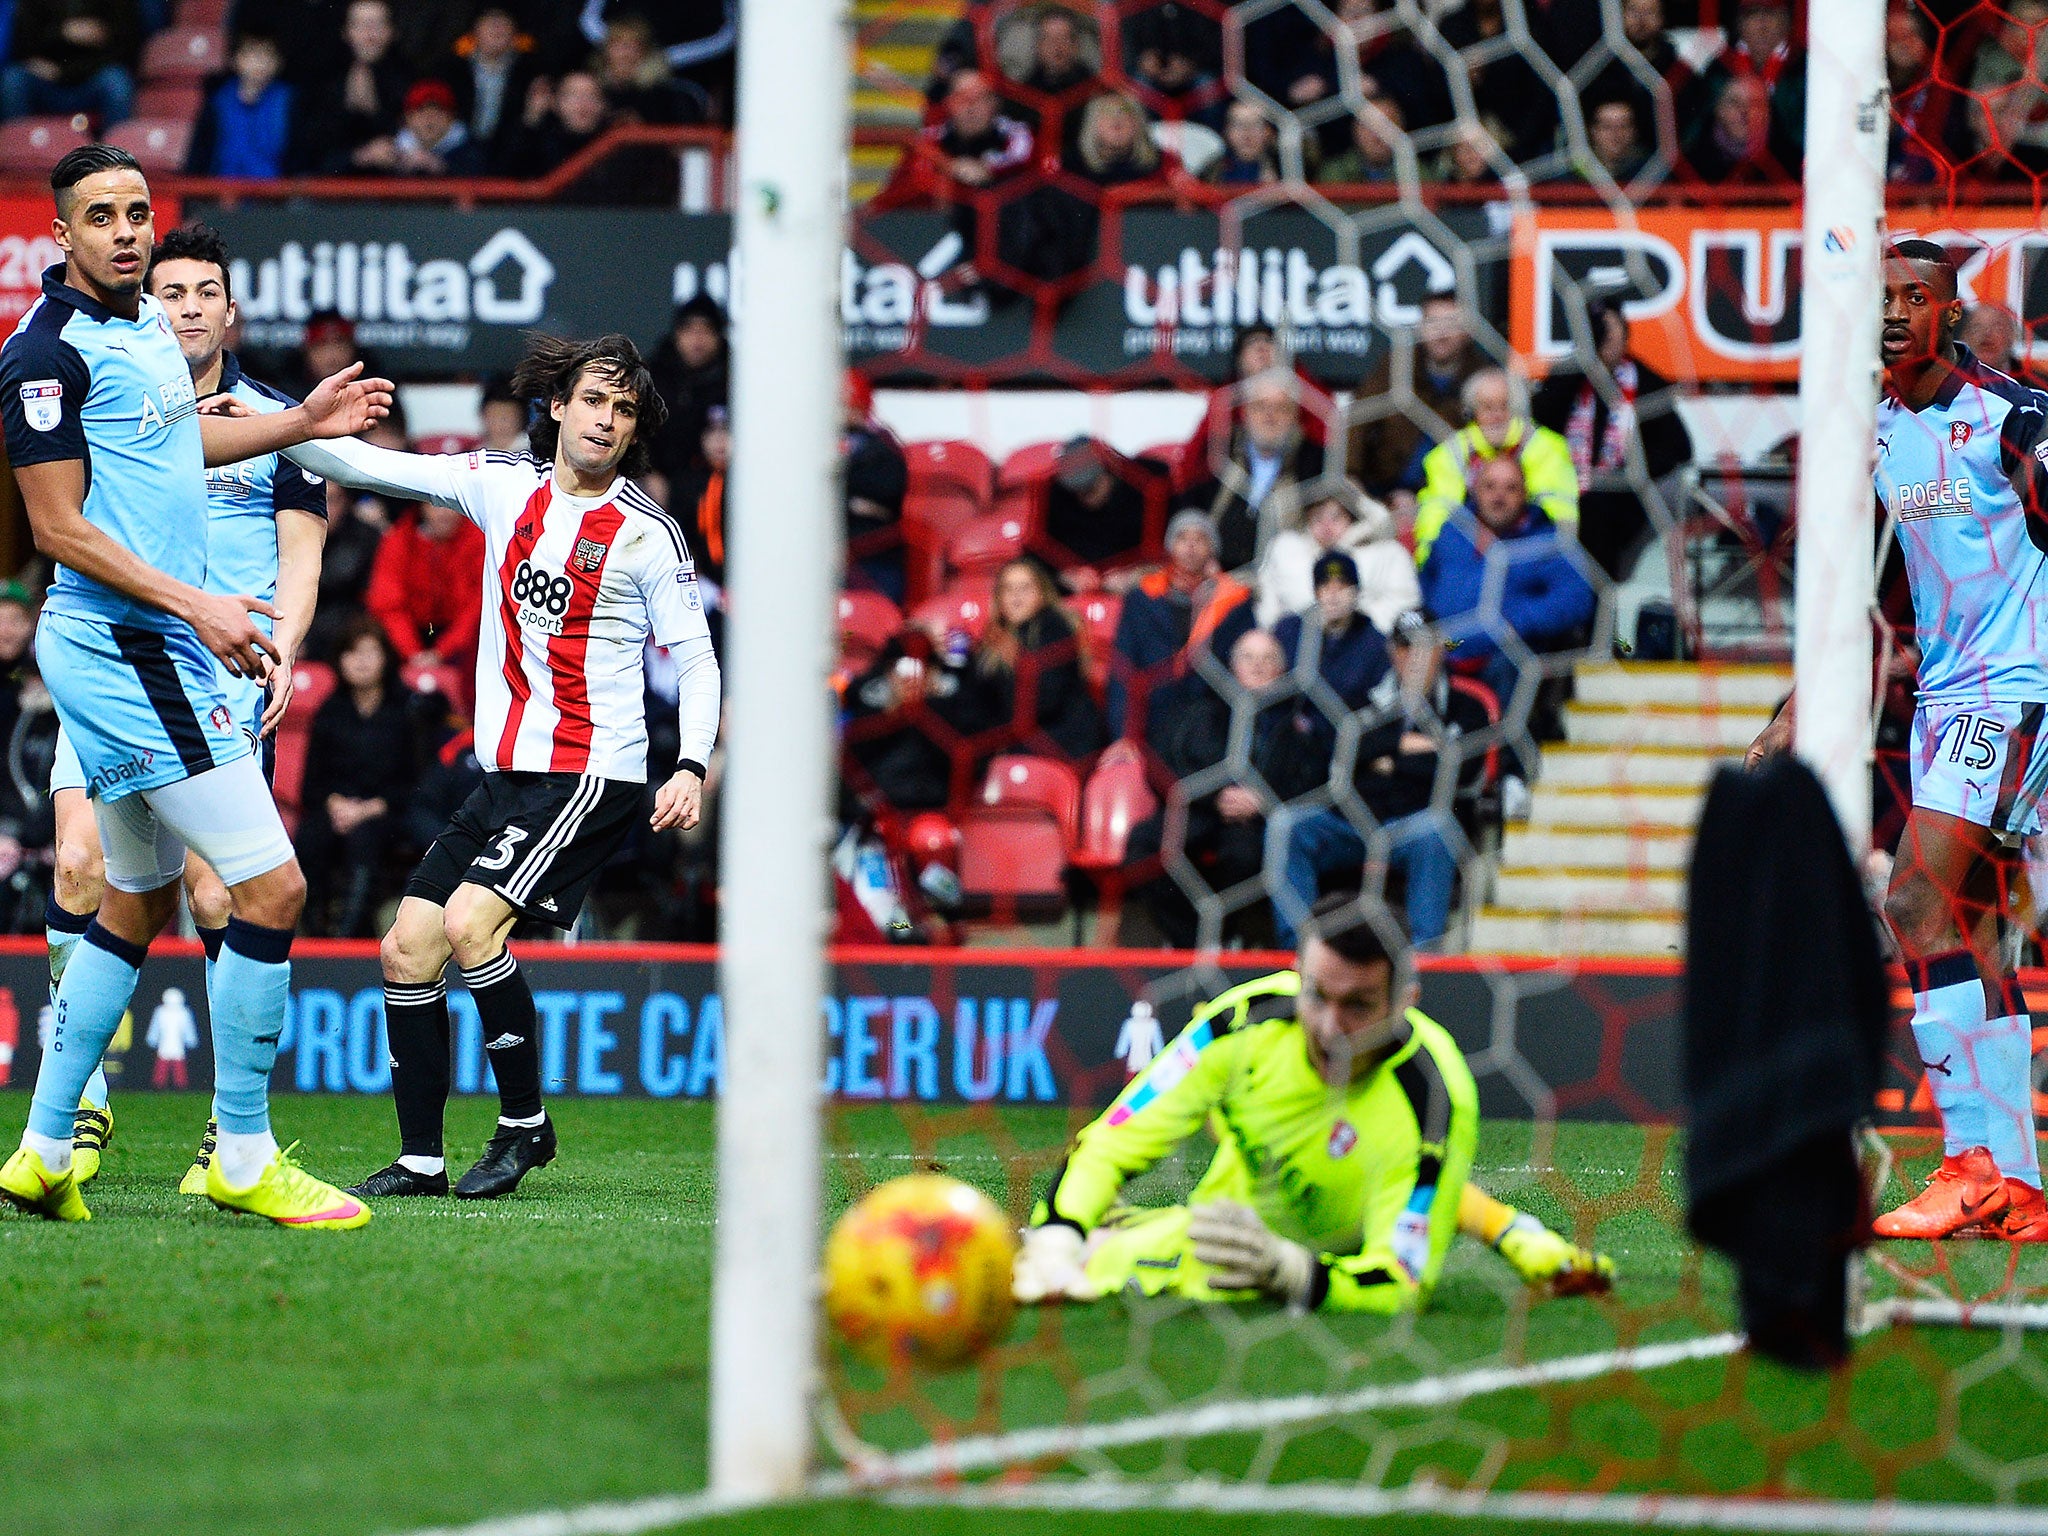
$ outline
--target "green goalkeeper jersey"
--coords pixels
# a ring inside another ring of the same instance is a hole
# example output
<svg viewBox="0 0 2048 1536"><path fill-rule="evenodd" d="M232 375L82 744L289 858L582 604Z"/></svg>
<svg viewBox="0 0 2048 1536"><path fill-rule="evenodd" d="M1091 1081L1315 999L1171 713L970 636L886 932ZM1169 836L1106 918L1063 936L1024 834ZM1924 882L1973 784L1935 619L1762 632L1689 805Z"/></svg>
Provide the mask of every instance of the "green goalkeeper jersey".
<svg viewBox="0 0 2048 1536"><path fill-rule="evenodd" d="M1478 1136L1477 1094L1469 1069L1449 1033L1417 1009L1405 1013L1403 1037L1388 1056L1346 1089L1331 1089L1312 1064L1296 1007L1301 978L1291 969L1246 983L1213 1000L1077 1139L1037 1215L1090 1231L1109 1214L1127 1180L1147 1170L1207 1123L1219 1145L1189 1204L1227 1197L1253 1207L1272 1230L1320 1254L1328 1284L1317 1286L1321 1304L1337 1309L1391 1311L1426 1301L1457 1228L1458 1207Z"/></svg>

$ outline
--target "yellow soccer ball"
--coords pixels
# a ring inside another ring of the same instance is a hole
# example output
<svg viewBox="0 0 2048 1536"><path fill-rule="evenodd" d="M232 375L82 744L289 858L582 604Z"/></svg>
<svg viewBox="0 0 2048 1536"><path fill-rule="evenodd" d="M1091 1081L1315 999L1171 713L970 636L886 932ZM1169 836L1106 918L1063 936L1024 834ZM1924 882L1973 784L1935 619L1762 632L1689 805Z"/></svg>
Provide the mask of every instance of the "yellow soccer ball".
<svg viewBox="0 0 2048 1536"><path fill-rule="evenodd" d="M878 1186L843 1215L827 1240L824 1263L826 1313L834 1328L858 1354L876 1362L942 1370L969 1362L1005 1335L1013 1313L1011 1278L1017 1243L1010 1221L990 1199L962 1182L936 1174L914 1174Z"/></svg>

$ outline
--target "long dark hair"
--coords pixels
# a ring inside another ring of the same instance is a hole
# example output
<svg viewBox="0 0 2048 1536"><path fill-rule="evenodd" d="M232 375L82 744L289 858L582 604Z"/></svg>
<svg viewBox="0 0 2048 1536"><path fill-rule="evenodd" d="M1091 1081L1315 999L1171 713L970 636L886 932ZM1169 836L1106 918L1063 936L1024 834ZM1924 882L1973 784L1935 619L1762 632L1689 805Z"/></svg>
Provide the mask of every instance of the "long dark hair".
<svg viewBox="0 0 2048 1536"><path fill-rule="evenodd" d="M566 401L585 370L594 370L616 387L634 396L639 412L631 442L620 466L625 474L638 476L651 469L651 443L667 420L667 409L633 340L617 332L589 341L578 342L537 333L528 333L526 353L511 375L510 388L519 400L545 405ZM529 426L528 441L535 456L549 463L555 458L560 424L542 409Z"/></svg>

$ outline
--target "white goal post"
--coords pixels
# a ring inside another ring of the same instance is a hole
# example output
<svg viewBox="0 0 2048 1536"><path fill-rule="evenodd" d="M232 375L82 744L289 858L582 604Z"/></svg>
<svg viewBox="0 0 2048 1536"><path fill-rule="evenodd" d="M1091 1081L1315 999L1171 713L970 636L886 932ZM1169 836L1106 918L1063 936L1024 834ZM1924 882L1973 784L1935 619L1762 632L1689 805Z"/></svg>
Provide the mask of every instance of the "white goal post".
<svg viewBox="0 0 2048 1536"><path fill-rule="evenodd" d="M816 1362L815 1277L819 1253L821 1005L825 985L830 787L835 762L830 696L842 543L838 456L842 368L837 292L844 239L850 61L843 0L746 0L741 20L733 321L734 464L729 533L727 681L729 735L722 801L722 941L719 982L724 1003L725 1051L718 1118L718 1222L715 1230L709 1412L711 1493L722 1502L745 1503L798 1495L810 1471Z"/></svg>
<svg viewBox="0 0 2048 1536"><path fill-rule="evenodd" d="M1882 250L1885 242L1886 153L1891 119L1884 58L1885 7L1868 0L1813 0L1809 7L1803 224L1795 604L1796 749L1822 779L1859 866L1871 839L1872 623L1875 583L1871 477L1878 396Z"/></svg>

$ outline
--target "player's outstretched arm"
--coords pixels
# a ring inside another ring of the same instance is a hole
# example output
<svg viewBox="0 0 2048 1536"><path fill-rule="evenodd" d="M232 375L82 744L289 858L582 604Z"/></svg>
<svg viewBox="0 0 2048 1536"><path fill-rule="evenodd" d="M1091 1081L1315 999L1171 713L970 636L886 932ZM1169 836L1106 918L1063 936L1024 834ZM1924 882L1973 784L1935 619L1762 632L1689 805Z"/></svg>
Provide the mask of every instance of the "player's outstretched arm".
<svg viewBox="0 0 2048 1536"><path fill-rule="evenodd" d="M295 662L314 614L327 530L326 518L286 506L276 513L279 557L273 635L278 654L269 697L259 726L262 736L272 735L289 707L292 697Z"/></svg>
<svg viewBox="0 0 2048 1536"><path fill-rule="evenodd" d="M364 366L359 362L320 382L300 405L281 411L241 416L201 413L201 428L207 466L235 463L285 449L311 440L354 436L389 414L395 386L388 379L359 377Z"/></svg>
<svg viewBox="0 0 2048 1536"><path fill-rule="evenodd" d="M89 522L83 512L86 487L84 460L62 459L20 465L15 473L38 550L51 559L138 602L166 612L189 623L209 650L239 676L263 677L276 652L271 642L249 618L251 611L275 616L273 606L253 597L211 594L167 576Z"/></svg>
<svg viewBox="0 0 2048 1536"><path fill-rule="evenodd" d="M468 456L432 456L380 448L351 437L293 444L282 451L284 457L307 473L328 479L349 488L406 500L425 501L469 511L462 494L477 478L467 467Z"/></svg>

